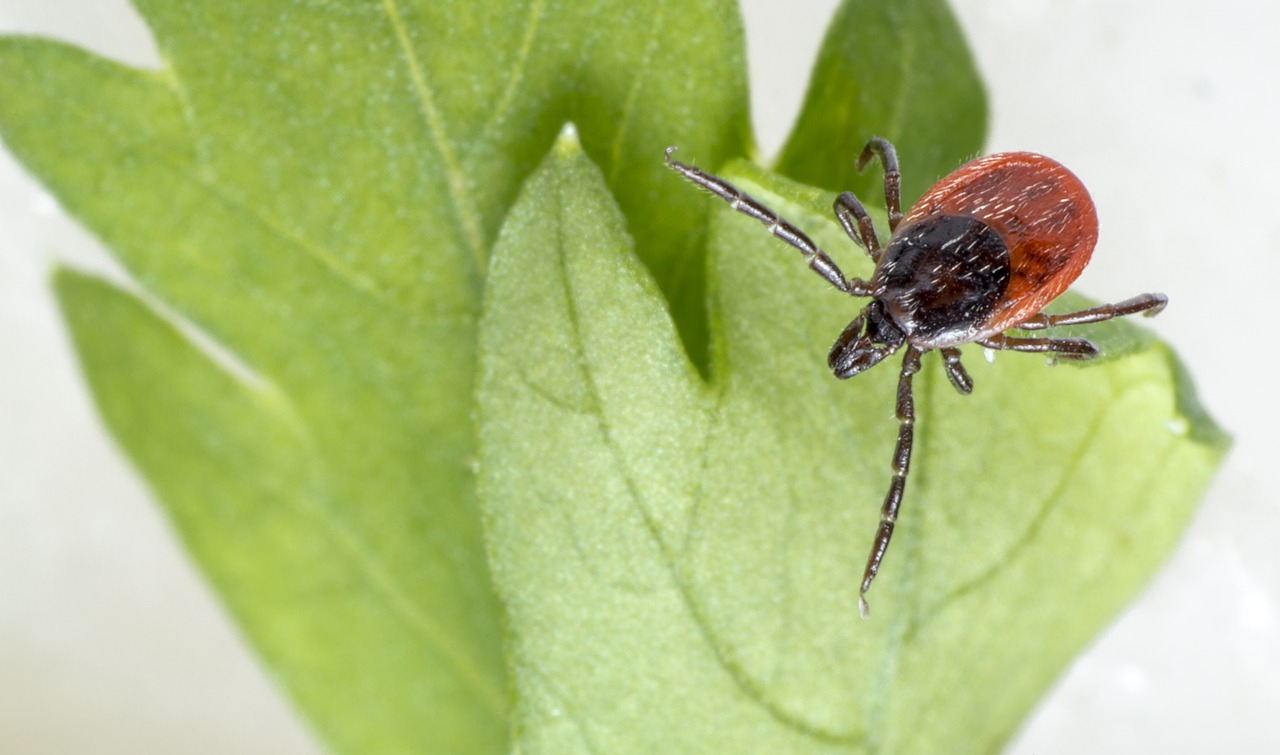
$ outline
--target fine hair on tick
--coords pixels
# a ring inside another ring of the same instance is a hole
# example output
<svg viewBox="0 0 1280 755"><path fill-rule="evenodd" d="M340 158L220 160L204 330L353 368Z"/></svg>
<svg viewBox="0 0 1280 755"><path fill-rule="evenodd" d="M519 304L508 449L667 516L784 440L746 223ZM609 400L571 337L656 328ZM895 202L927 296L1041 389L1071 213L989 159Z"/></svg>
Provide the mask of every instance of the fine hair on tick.
<svg viewBox="0 0 1280 755"><path fill-rule="evenodd" d="M1060 326L1094 323L1139 313L1151 317L1165 308L1167 296L1152 292L1070 313L1049 314L1042 311L1080 275L1090 259L1098 237L1096 208L1080 179L1055 160L1030 152L999 153L968 162L935 184L904 215L900 208L900 172L896 151L889 141L876 136L867 143L855 164L859 172L875 159L882 165L890 238L882 248L869 214L852 192L841 193L834 201L834 214L850 239L867 252L876 267L870 281L846 277L832 258L798 228L724 179L672 159L675 146L665 151L667 165L692 183L726 201L732 209L761 221L772 235L801 252L808 266L831 286L851 296L871 299L836 338L827 362L836 377L844 380L871 368L895 352L903 351L895 405L900 428L891 461L892 476L859 591L859 610L864 619L870 614L865 596L881 566L895 528L910 468L915 420L912 382L925 352L939 350L947 377L960 394L970 394L974 384L961 362L960 345L977 342L990 354L1000 350L1046 354L1051 361L1093 359L1100 352L1089 339L1008 335L1008 330L1041 331Z"/></svg>

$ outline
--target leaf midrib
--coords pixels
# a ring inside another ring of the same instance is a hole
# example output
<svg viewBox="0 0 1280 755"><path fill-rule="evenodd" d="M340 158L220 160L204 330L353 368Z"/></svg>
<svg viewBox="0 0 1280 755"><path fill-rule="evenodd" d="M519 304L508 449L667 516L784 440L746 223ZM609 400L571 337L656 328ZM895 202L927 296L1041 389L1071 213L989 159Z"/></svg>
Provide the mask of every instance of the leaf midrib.
<svg viewBox="0 0 1280 755"><path fill-rule="evenodd" d="M663 538L659 526L644 503L644 496L626 460L626 455L615 439L613 430L604 410L604 403L594 376L594 369L582 346L584 342L582 323L574 295L562 237L559 230L566 225L564 186L558 182L559 200L556 204L557 262L565 296L567 317L572 335L571 341L586 385L590 403L587 412L595 419L604 442L614 460L613 466L619 470L629 500L644 523L648 535L663 556L663 566L699 634L717 662L746 698L753 701L778 723L815 739L833 744L849 746L859 744L859 736L819 729L773 703L733 661L721 645L693 596L679 568L682 558ZM702 440L704 451L699 457L705 459L714 419L708 414L723 405L723 391L708 388L691 366L685 373L685 378L696 380L703 389L704 418Z"/></svg>
<svg viewBox="0 0 1280 755"><path fill-rule="evenodd" d="M398 0L382 0L382 7L392 26L413 83L419 110L444 164L452 209L473 259L478 278L483 280L487 267L486 247L478 218L466 189L465 175L445 131L444 119L437 107L423 67L418 60L399 10Z"/></svg>

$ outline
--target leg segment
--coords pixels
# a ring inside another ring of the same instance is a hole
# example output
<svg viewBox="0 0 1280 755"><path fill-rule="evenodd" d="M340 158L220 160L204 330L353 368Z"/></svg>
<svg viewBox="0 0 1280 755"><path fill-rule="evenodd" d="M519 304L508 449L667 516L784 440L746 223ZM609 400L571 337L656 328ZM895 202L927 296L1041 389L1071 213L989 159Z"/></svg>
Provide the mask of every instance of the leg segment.
<svg viewBox="0 0 1280 755"><path fill-rule="evenodd" d="M878 263L881 255L879 242L871 219L865 209L856 196L849 192L843 192L836 198L833 208L837 218L850 238L865 249L874 261Z"/></svg>
<svg viewBox="0 0 1280 755"><path fill-rule="evenodd" d="M901 176L895 149L889 141L880 137L873 137L865 146L857 161L856 166L859 171L863 171L874 155L880 159L884 169L884 183L886 207L891 232L895 231L903 216L900 209L900 188Z"/></svg>
<svg viewBox="0 0 1280 755"><path fill-rule="evenodd" d="M1026 330L1038 330L1056 326L1094 323L1143 312L1145 317L1151 317L1159 313L1167 303L1167 296L1156 293L1143 294L1114 304L1106 304L1076 312L1060 314L1050 314L1040 313L1015 327Z"/></svg>
<svg viewBox="0 0 1280 755"><path fill-rule="evenodd" d="M879 569L893 533L903 495L911 457L915 416L912 388L912 377L919 371L922 352L913 346L908 346L905 352L897 392L896 413L900 423L898 438L892 461L893 478L882 507L880 523L864 573L859 595L859 612L865 618L869 615L869 608L865 596Z"/></svg>
<svg viewBox="0 0 1280 755"><path fill-rule="evenodd" d="M961 353L959 349L953 347L941 349L945 368L949 379L958 392L964 395L971 394L973 387L972 380L960 361Z"/></svg>
<svg viewBox="0 0 1280 755"><path fill-rule="evenodd" d="M847 280L833 260L801 231L756 200L722 179L690 166L671 159L674 147L666 149L666 158L668 166L696 185L725 200L733 209L756 219L765 224L773 235L797 249L803 254L809 267L834 287L853 296L869 296L871 292L869 283L856 278Z"/></svg>
<svg viewBox="0 0 1280 755"><path fill-rule="evenodd" d="M1086 339L1072 338L1034 338L1012 337L1001 334L997 334L989 338L976 341L981 345L992 349L1036 353L1049 353L1053 355L1054 360L1085 360L1095 358L1099 352L1096 346Z"/></svg>

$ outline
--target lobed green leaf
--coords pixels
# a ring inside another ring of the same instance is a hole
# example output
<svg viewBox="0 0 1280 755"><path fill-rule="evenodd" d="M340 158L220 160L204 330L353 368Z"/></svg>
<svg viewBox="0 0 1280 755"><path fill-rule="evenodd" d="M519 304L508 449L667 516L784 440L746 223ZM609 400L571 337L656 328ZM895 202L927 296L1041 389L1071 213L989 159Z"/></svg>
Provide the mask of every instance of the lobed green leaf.
<svg viewBox="0 0 1280 755"><path fill-rule="evenodd" d="M670 295L685 298L691 337L705 341L698 234L705 207L652 196L664 169L653 157L673 138L720 159L746 150L746 100L739 18L726 0L692 2L677 17L660 3L485 4L387 0L377 3L138 2L167 64L159 73L130 69L58 43L14 36L0 40L0 136L76 217L97 233L153 299L289 407L296 433L309 439L295 465L318 471L297 494L333 515L299 519L282 503L260 504L278 550L340 536L370 558L343 562L353 570L345 584L332 585L324 548L306 550L321 563L294 562L288 602L261 577L278 565L264 552L261 569L226 571L224 563L248 556L209 528L180 493L191 477L175 470L199 467L210 491L239 489L232 470L181 439L181 428L107 408L126 399L124 378L104 384L103 365L84 338L77 341L112 431L139 466L259 650L332 745L347 751L504 750L506 722L498 605L490 587L470 467L475 447L468 400L474 379L476 322L488 248L511 199L566 117L577 117L636 223L654 228L641 247ZM257 426L251 414L213 411L201 433L219 444ZM315 616L344 617L370 591L381 592L381 616L330 627ZM112 318L93 331L104 344L132 343L138 318ZM246 509L213 495L200 500L233 528ZM692 61L717 79L693 86L675 58ZM687 19L703 25L709 42L671 33ZM70 322L84 306L76 288L62 297ZM293 642L280 641L278 612L290 612ZM187 365L220 380L218 362ZM316 674L316 647L324 644L332 656Z"/></svg>
<svg viewBox="0 0 1280 755"><path fill-rule="evenodd" d="M856 588L888 477L895 372L886 366L843 384L831 378L821 357L858 305L828 287L752 221L698 197L662 166L662 148L674 143L699 164L718 167L749 150L741 23L730 0L548 3L137 0L166 62L161 72L136 71L47 40L0 37L0 138L108 245L142 289L136 294L63 270L54 285L104 420L165 505L179 533L275 674L331 746L342 752L863 752L985 752L997 748L1066 662L1138 588L1170 547L1226 445L1173 354L1144 330L1120 321L1089 329L1107 357L1085 370L1002 354L994 366L965 351L976 394L955 396L931 357L917 381L920 422L911 482L895 542L873 594L874 620L856 620ZM986 117L982 89L953 17L940 0L892 5L846 0L831 27L800 119L779 164L797 183L736 162L725 173L813 234L854 275L870 267L829 217L832 190L852 189L873 201L879 172L854 176L854 158L872 133L893 138L903 159L905 204L979 148Z"/></svg>
<svg viewBox="0 0 1280 755"><path fill-rule="evenodd" d="M406 750L480 752L503 747L506 703L498 654L479 654L476 649L494 641L494 628L485 624L486 584L462 593L463 579L444 584L431 541L466 534L440 510L431 523L393 520L396 493L387 477L367 481L363 503L395 525L406 527L404 552L391 536L375 540L360 526L334 480L363 459L343 460L309 409L276 386L227 365L225 356L198 345L137 298L93 277L62 270L54 280L59 299L100 411L110 427L130 430L118 434L123 448L151 483L188 548L315 725L340 750L376 752ZM461 624L488 635L470 639L456 634ZM394 452L388 440L364 456ZM424 726L419 712L432 711L431 725Z"/></svg>
<svg viewBox="0 0 1280 755"><path fill-rule="evenodd" d="M332 746L352 752L505 750L506 721L499 610L490 585L471 475L474 441L469 402L474 377L476 326L488 248L515 192L568 116L576 118L636 224L653 228L641 248L669 295L686 303L689 337L706 344L699 234L705 209L653 191L665 169L653 157L673 138L719 160L746 150L747 126L740 20L728 0L698 0L675 14L660 2L475 3L386 0L374 3L138 1L166 64L158 73L131 69L54 42L30 38L0 38L0 136L70 211L103 239L151 298L226 358L183 361L184 368L216 383L229 363L288 407L300 457L262 455L258 464L311 470L294 496L329 515L302 517L260 491L231 502L212 491L240 491L240 473L185 439L183 426L111 407L128 402L126 365L107 361L93 346L138 341L139 316L85 322L82 287L70 286L61 298L73 328L95 328L77 341L110 429L139 466L256 646ZM260 569L228 569L226 563L251 557L206 520L242 528L251 503L265 530ZM260 419L249 412L201 413L201 436L216 446L257 428ZM337 537L362 556L339 562L351 572L337 585L325 547ZM264 577L278 567L274 551L298 555L278 585ZM693 84L673 59L696 65L716 80ZM672 31L690 21L709 36L698 41ZM197 476L210 493L196 502L184 489ZM353 617L351 603L368 600L370 616ZM275 629L291 626L288 643Z"/></svg>
<svg viewBox="0 0 1280 755"><path fill-rule="evenodd" d="M1046 368L1043 358L1009 353L988 364L973 346L964 350L975 393L962 397L951 388L934 353L916 380L917 427L912 472L892 549L873 591L871 622L858 622L852 607L885 490L897 427L892 413L897 371L883 367L845 382L832 380L821 357L859 306L812 275L788 250L726 207L712 219L713 359L723 421L721 454L713 437L699 513L699 565L712 575L728 575L732 563L751 564L749 574L690 579L705 588L707 619L728 657L788 715L879 752L987 752L999 746L1070 659L1135 594L1177 540L1224 450L1223 436L1203 413L1168 349L1123 320L1097 325L1089 331L1113 358L1084 368ZM818 217L731 170L730 178L810 231L850 269L869 263L829 217Z"/></svg>
<svg viewBox="0 0 1280 755"><path fill-rule="evenodd" d="M918 445L898 533L875 591L872 621L857 619L857 587L885 489L896 426L892 413L896 371L883 367L844 383L831 378L821 356L858 306L811 274L794 253L727 206L713 215L711 285L714 372L704 386L680 352L661 297L639 265L599 175L567 136L523 191L497 245L481 333L481 487L497 583L509 611L521 751L988 752L1004 743L1031 705L1089 638L1136 592L1176 540L1223 450L1189 396L1166 348L1149 339L1123 337L1134 325L1116 322L1096 328L1108 344L1127 344L1128 353L1092 369L1048 368L1038 359L1002 354L994 366L966 351L977 388L969 398L956 395L932 356L917 381ZM729 177L842 252L853 247L834 224L731 168Z"/></svg>

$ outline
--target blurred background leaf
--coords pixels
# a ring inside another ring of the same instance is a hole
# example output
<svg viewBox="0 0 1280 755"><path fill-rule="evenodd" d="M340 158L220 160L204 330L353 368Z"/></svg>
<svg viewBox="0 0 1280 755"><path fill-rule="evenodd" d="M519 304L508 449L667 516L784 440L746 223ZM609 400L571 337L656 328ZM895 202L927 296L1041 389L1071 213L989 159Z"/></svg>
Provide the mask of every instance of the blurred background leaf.
<svg viewBox="0 0 1280 755"><path fill-rule="evenodd" d="M803 109L778 159L777 170L788 177L832 191L852 191L866 201L882 202L882 181L874 167L859 175L854 166L859 153L872 135L888 138L896 147L903 167L902 206L907 207L938 179L980 152L985 138L987 122L986 94L953 11L944 0L906 0L892 3L848 0L842 3L827 32L805 98Z"/></svg>

